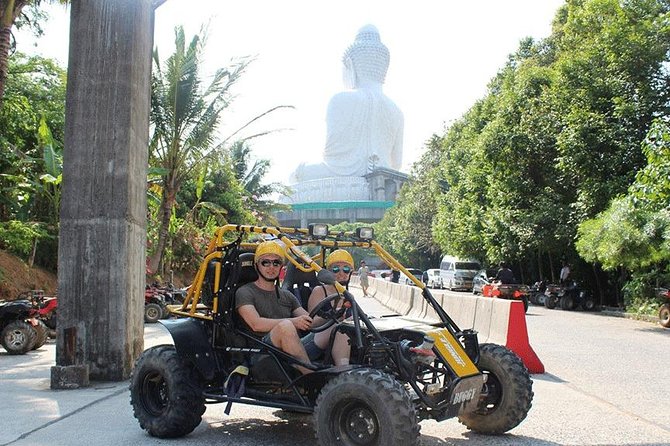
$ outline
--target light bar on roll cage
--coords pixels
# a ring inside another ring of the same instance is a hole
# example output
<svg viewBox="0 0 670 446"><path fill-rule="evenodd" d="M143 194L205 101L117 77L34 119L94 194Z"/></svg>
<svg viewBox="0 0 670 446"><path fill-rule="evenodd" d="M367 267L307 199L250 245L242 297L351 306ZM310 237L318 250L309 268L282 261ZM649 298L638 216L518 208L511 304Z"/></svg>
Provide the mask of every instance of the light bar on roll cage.
<svg viewBox="0 0 670 446"><path fill-rule="evenodd" d="M368 241L373 239L374 237L374 231L372 227L358 227L360 228L356 228L355 233L356 238Z"/></svg>
<svg viewBox="0 0 670 446"><path fill-rule="evenodd" d="M328 224L323 224L313 223L308 225L309 234L315 239L323 239L328 236L329 231Z"/></svg>

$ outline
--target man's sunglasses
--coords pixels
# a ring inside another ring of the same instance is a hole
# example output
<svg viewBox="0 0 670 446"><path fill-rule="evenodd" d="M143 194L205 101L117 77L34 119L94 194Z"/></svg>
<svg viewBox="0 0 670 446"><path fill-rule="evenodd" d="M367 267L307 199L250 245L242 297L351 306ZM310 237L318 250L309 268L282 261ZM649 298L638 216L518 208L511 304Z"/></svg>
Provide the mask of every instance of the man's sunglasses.
<svg viewBox="0 0 670 446"><path fill-rule="evenodd" d="M282 266L283 262L279 260L262 260L259 262L263 267L267 267L271 265L276 267L281 266Z"/></svg>
<svg viewBox="0 0 670 446"><path fill-rule="evenodd" d="M343 267L335 266L330 270L334 273L338 273L341 269L344 273L349 273L353 270L350 267L346 266Z"/></svg>

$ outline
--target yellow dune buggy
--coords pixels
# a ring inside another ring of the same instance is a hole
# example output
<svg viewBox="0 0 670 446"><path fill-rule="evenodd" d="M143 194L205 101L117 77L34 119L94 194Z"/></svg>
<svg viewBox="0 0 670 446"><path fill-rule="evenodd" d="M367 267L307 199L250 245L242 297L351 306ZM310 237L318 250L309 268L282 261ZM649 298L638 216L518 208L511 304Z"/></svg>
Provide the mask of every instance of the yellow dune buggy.
<svg viewBox="0 0 670 446"><path fill-rule="evenodd" d="M153 436L164 438L185 436L197 427L208 403L227 403L226 413L233 403L248 404L313 414L317 442L322 445L416 445L419 440L420 421L426 419L444 420L455 416L471 430L486 434L501 434L515 427L526 417L532 402L532 382L521 360L507 348L492 344L479 345L475 331L460 329L432 296L429 289L401 265L375 241L371 228L360 228L351 233L333 232L324 225L311 225L307 228L265 227L229 225L219 228L208 246L207 253L182 305L169 307L174 319L161 321L171 334L175 345L160 345L146 350L137 360L130 383L131 405L141 427ZM291 289L315 286L319 283L334 284L339 293L327 297L310 314L325 317L329 325L348 336L351 346L350 365L335 367L327 361L307 364L262 341L247 328L235 310L235 292L241 285L257 279L252 257L256 244L268 238L275 238L285 245L288 261L283 287ZM389 267L400 270L415 283L441 320L437 323L416 322L399 316L369 318L350 292L334 280L333 274L321 266L330 251L340 248L361 248L373 250ZM326 303L343 297L349 318ZM302 375L295 369L296 363L314 372Z"/></svg>

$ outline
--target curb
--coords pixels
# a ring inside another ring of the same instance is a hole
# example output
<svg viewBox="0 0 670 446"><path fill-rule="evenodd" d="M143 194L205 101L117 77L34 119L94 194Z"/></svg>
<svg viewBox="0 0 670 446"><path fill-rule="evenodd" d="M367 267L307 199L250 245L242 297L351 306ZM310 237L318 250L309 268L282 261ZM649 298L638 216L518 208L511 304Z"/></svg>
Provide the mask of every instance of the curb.
<svg viewBox="0 0 670 446"><path fill-rule="evenodd" d="M631 313L627 313L622 311L612 310L601 310L600 313L608 316L624 318L643 321L658 324L659 321L658 316L647 315L641 314Z"/></svg>

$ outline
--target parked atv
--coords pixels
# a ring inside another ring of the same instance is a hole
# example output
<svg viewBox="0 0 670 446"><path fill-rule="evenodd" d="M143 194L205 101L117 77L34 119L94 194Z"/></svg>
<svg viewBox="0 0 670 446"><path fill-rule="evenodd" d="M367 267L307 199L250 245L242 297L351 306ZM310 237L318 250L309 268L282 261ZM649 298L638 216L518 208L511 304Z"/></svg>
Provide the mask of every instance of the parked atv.
<svg viewBox="0 0 670 446"><path fill-rule="evenodd" d="M550 309L560 306L564 310L574 310L581 307L584 311L594 311L596 307L595 301L591 295L585 290L581 288L574 281L564 285L556 285L552 284L548 285L545 291L545 306Z"/></svg>
<svg viewBox="0 0 670 446"><path fill-rule="evenodd" d="M161 289L154 285L147 285L145 288L145 296L144 319L145 323L155 323L159 321L159 319L167 318L169 315L169 311L167 307L168 303L166 297Z"/></svg>
<svg viewBox="0 0 670 446"><path fill-rule="evenodd" d="M431 294L429 289L373 240L372 228L360 228L352 233L330 232L326 225L311 225L306 229L226 225L217 230L183 304L169 307L172 314L180 317L162 322L173 338L175 345L159 345L146 350L137 360L130 382L131 406L140 426L153 436L163 438L181 437L191 432L200 424L207 403L227 402L226 414L233 403L248 404L313 414L317 443L321 445L416 445L419 440L419 421L426 419L443 420L456 417L469 429L482 434L501 434L515 427L527 416L533 399L532 382L522 361L504 346L478 343L476 331L459 329ZM235 310L235 292L241 285L257 280L253 254L261 236L278 238L284 244L289 262L285 280L295 280L300 286L310 282L307 276L336 287L337 293L326 297L310 314L328 319L328 323L312 330L322 330L330 326L349 337L351 345L350 365L334 367L327 359L322 363L305 363L265 342L248 330ZM422 296L438 315L440 322L427 324L398 316L375 319L367 316L352 294L336 281L333 274L320 266L328 253L337 248L372 249L385 263L407 275L422 292ZM341 311L328 304L342 298L351 318L343 320ZM313 372L302 375L292 365L299 365ZM304 246L316 253L312 258L301 250Z"/></svg>
<svg viewBox="0 0 670 446"><path fill-rule="evenodd" d="M48 337L55 338L56 334L58 301L56 296L45 296L44 291L42 290L32 290L30 293L30 299L32 306L31 316L42 322L38 330L38 345L41 335L41 331L45 331Z"/></svg>
<svg viewBox="0 0 670 446"><path fill-rule="evenodd" d="M529 292L529 300L531 304L545 306L545 293L547 286L547 281L541 280L536 282L530 287Z"/></svg>
<svg viewBox="0 0 670 446"><path fill-rule="evenodd" d="M663 288L658 290L658 296L664 298L668 301L666 303L662 304L659 310L659 321L661 325L666 328L670 328L670 290Z"/></svg>
<svg viewBox="0 0 670 446"><path fill-rule="evenodd" d="M13 301L5 302L0 303L0 342L8 353L14 355L24 354L33 349L41 347L46 340L46 331L42 331L39 321L31 317L32 305L29 300L17 300Z"/></svg>
<svg viewBox="0 0 670 446"><path fill-rule="evenodd" d="M519 284L504 284L494 281L493 282L482 287L482 296L512 300L518 300L523 302L524 306L524 311L528 311L529 301L529 290L528 286Z"/></svg>

